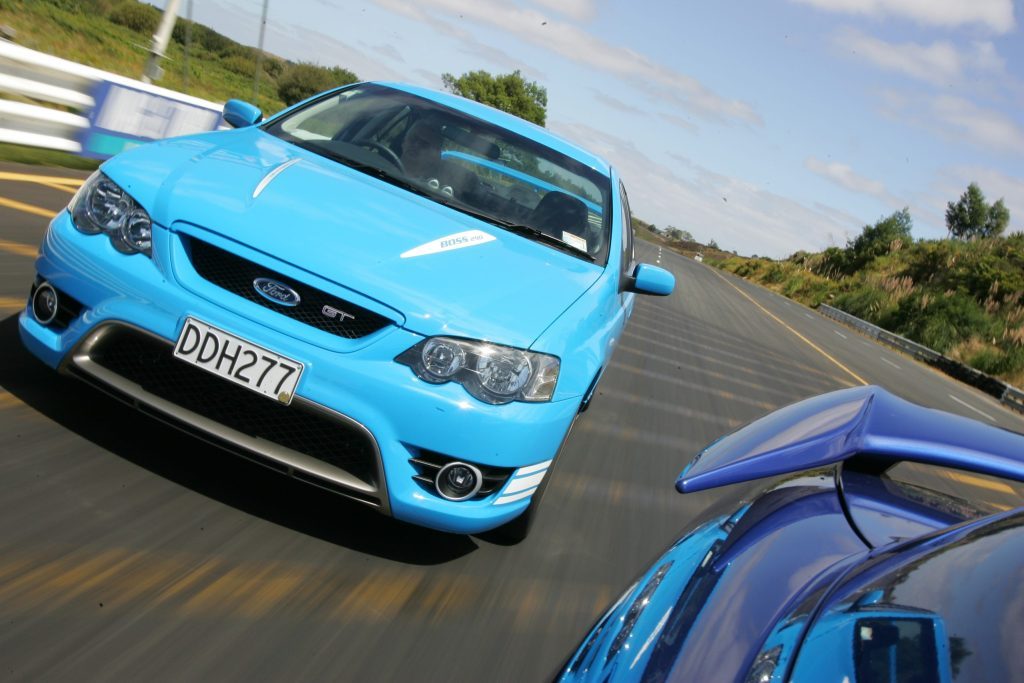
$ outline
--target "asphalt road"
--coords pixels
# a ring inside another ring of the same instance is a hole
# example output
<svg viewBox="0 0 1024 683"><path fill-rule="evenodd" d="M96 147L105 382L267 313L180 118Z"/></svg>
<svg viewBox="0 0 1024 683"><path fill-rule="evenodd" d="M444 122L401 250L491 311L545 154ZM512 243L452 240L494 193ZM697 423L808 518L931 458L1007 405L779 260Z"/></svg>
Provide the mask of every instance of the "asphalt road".
<svg viewBox="0 0 1024 683"><path fill-rule="evenodd" d="M639 298L635 315L595 398L557 464L534 533L520 546L504 547L480 538L433 533L399 523L206 446L47 369L22 350L15 321L33 276L32 256L50 215L66 203L74 186L59 179L81 173L0 165L0 678L17 680L333 679L337 680L532 681L550 676L601 611L693 515L731 491L680 496L672 486L680 470L704 444L773 409L810 395L865 382L876 383L917 402L1024 432L1024 419L983 395L779 296L642 241L639 256L675 272L678 292L668 298ZM19 177L24 173L58 177L42 184Z"/></svg>

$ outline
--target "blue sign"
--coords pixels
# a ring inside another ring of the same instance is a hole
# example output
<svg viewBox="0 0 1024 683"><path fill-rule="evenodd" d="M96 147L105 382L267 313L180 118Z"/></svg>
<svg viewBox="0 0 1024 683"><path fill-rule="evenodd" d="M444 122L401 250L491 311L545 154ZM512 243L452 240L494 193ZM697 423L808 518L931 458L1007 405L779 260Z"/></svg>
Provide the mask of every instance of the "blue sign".
<svg viewBox="0 0 1024 683"><path fill-rule="evenodd" d="M95 105L89 115L90 127L81 134L82 155L99 159L105 159L132 147L154 140L217 129L222 123L221 110L175 99L148 91L108 81L101 81L93 91Z"/></svg>

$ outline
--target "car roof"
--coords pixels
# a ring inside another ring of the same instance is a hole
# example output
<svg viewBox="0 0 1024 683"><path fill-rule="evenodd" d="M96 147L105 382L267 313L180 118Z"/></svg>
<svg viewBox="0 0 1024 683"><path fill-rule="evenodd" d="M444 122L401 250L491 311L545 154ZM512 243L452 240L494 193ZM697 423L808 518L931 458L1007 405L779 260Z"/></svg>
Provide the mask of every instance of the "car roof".
<svg viewBox="0 0 1024 683"><path fill-rule="evenodd" d="M611 165L604 159L553 133L542 127L510 114L481 103L457 95L409 84L384 81L374 81L375 84L400 90L466 113L493 124L500 126L525 137L541 143L584 164L605 175L611 176Z"/></svg>

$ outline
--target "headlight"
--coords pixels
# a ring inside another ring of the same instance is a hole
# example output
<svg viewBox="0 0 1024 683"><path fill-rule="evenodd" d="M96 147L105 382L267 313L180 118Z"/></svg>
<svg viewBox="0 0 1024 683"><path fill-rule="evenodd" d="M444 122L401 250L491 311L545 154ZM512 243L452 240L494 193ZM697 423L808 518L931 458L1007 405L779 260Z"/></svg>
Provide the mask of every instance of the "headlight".
<svg viewBox="0 0 1024 683"><path fill-rule="evenodd" d="M421 342L399 355L395 360L411 367L420 379L437 384L453 381L462 384L471 395L480 400L492 404L504 404L512 401L541 402L550 401L557 382L560 362L557 357L484 342L446 337L432 337Z"/></svg>
<svg viewBox="0 0 1024 683"><path fill-rule="evenodd" d="M76 229L87 234L105 233L116 250L126 254L143 253L151 256L152 246L152 223L149 215L128 193L98 170L83 185L72 200L69 207Z"/></svg>

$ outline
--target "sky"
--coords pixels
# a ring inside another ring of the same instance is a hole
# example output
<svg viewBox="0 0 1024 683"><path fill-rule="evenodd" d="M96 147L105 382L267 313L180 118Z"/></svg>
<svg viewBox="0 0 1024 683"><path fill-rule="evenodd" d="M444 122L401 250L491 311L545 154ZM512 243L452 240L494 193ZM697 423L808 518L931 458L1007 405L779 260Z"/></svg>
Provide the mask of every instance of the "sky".
<svg viewBox="0 0 1024 683"><path fill-rule="evenodd" d="M364 80L394 80L441 89L441 75L483 69L495 74L517 71L548 89L547 128L608 159L625 181L634 215L661 228L676 227L739 254L784 257L796 251L840 246L880 218L909 206L916 238L943 238L945 203L956 200L971 182L977 182L990 202L1003 198L1011 213L1010 232L1024 230L1024 48L1021 0L416 0L269 0L265 50L289 59L348 68ZM240 42L258 44L261 0L194 0L193 18Z"/></svg>

